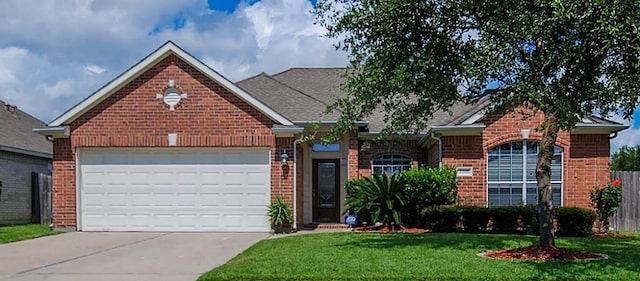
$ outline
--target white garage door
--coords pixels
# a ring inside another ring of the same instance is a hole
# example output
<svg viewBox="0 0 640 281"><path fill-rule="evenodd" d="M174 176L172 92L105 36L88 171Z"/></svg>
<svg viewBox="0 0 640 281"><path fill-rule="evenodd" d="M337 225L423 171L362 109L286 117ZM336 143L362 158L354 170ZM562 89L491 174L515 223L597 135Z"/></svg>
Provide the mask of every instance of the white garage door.
<svg viewBox="0 0 640 281"><path fill-rule="evenodd" d="M196 150L175 148L173 149L116 149L94 150L84 149L80 151L80 229L86 231L227 231L264 232L270 230L266 213L270 198L270 169L268 149L232 149Z"/></svg>

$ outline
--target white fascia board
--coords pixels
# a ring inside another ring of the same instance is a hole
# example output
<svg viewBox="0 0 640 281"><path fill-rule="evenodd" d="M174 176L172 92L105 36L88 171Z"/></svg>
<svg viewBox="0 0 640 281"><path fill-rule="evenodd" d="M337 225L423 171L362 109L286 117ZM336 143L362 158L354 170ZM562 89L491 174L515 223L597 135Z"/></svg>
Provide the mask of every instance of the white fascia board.
<svg viewBox="0 0 640 281"><path fill-rule="evenodd" d="M381 132L358 132L358 136L359 138L368 140L371 139L376 139L381 137L382 135L382 140L386 139L397 138L402 138L410 140L411 139L420 139L424 137L424 133L423 132L412 134L404 134L388 135L384 135L383 136Z"/></svg>
<svg viewBox="0 0 640 281"><path fill-rule="evenodd" d="M462 125L470 125L475 123L485 117L485 113L484 110L480 110L468 118L464 120L461 124Z"/></svg>
<svg viewBox="0 0 640 281"><path fill-rule="evenodd" d="M329 126L336 125L338 121L292 121L294 124L298 126L309 127L313 126L317 124L321 126ZM352 125L359 127L365 127L369 125L369 121L356 121L352 123L354 124Z"/></svg>
<svg viewBox="0 0 640 281"><path fill-rule="evenodd" d="M431 131L438 133L451 132L476 132L484 130L487 127L483 124L478 124L474 125L465 125L443 126L435 126L431 127Z"/></svg>
<svg viewBox="0 0 640 281"><path fill-rule="evenodd" d="M278 137L292 137L296 134L301 134L304 130L304 128L300 127L276 127L271 129L274 134Z"/></svg>
<svg viewBox="0 0 640 281"><path fill-rule="evenodd" d="M612 125L602 124L591 123L589 124L577 124L575 128L570 132L573 134L592 134L613 133L618 132L629 128L629 125L618 125L610 124Z"/></svg>
<svg viewBox="0 0 640 281"><path fill-rule="evenodd" d="M59 126L55 127L39 128L32 129L32 131L41 135L46 136L51 136L55 138L68 138L70 135L70 130L69 126Z"/></svg>
<svg viewBox="0 0 640 281"><path fill-rule="evenodd" d="M54 120L48 125L53 127L68 124L105 99L124 85L137 77L166 57L173 53L192 66L233 93L244 101L248 103L273 120L283 125L293 125L290 121L253 97L230 81L170 41L169 41L131 68L88 97Z"/></svg>
<svg viewBox="0 0 640 281"><path fill-rule="evenodd" d="M476 124L472 125L464 125L442 126L432 126L430 132L434 132L442 134L451 135L473 135L476 133L482 132L486 127L485 125L481 124Z"/></svg>
<svg viewBox="0 0 640 281"><path fill-rule="evenodd" d="M581 123L589 124L593 124L594 122L590 119L587 117L585 117L581 119Z"/></svg>

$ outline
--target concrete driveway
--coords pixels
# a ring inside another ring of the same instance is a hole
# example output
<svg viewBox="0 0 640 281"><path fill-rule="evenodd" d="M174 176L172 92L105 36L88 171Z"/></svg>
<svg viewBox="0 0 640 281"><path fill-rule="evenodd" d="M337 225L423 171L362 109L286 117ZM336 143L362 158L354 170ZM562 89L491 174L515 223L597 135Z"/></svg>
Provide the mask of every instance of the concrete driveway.
<svg viewBox="0 0 640 281"><path fill-rule="evenodd" d="M0 245L0 280L24 281L43 280L91 280L95 281L112 280L194 281L203 273L224 263L258 241L268 237L269 233L143 233L139 232L123 233L74 232L13 243Z"/></svg>

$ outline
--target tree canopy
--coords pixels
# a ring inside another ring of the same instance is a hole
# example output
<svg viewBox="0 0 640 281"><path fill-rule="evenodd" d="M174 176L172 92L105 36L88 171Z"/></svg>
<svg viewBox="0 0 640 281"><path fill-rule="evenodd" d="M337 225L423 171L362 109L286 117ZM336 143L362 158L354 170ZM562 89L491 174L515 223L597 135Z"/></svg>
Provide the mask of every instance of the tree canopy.
<svg viewBox="0 0 640 281"><path fill-rule="evenodd" d="M349 95L337 101L330 109L339 108L343 113L333 133L344 133L353 121L362 120L376 110L384 110L387 123L386 133L416 131L426 128L426 120L439 110L445 110L458 101L472 103L488 96L492 101L492 110L506 112L523 105L544 114L545 120L540 127L543 137L536 173L540 196L541 220L541 246L553 245L551 209L550 163L559 129L572 129L579 121L593 113L606 115L614 112L630 117L638 104L640 82L640 0L532 0L496 1L460 0L319 0L315 10L317 22L328 30L328 36L340 39L337 48L347 51L350 59L348 80L344 86Z"/></svg>
<svg viewBox="0 0 640 281"><path fill-rule="evenodd" d="M611 170L618 171L640 171L640 145L633 147L625 146L621 147L618 151L613 154L611 164Z"/></svg>

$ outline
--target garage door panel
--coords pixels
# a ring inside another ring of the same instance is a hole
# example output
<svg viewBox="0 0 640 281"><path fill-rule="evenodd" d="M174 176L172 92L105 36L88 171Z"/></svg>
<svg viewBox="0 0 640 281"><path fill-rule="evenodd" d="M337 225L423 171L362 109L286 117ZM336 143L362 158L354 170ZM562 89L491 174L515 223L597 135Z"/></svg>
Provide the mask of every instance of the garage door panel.
<svg viewBox="0 0 640 281"><path fill-rule="evenodd" d="M256 231L263 232L269 229L266 211L270 196L270 171L268 150L229 150L215 149L203 151L174 149L168 150L140 149L129 149L119 150L109 149L107 150L83 150L81 154L81 222L82 230L89 231Z"/></svg>

